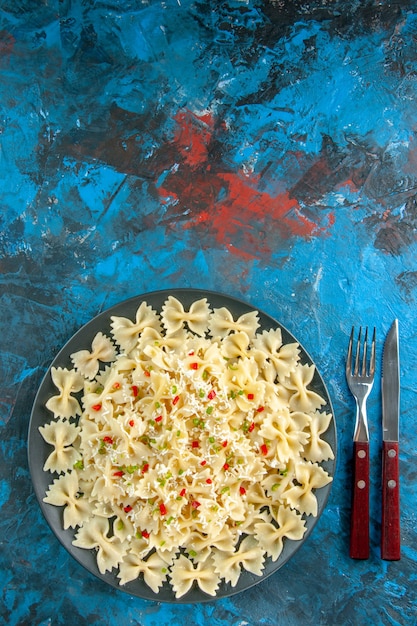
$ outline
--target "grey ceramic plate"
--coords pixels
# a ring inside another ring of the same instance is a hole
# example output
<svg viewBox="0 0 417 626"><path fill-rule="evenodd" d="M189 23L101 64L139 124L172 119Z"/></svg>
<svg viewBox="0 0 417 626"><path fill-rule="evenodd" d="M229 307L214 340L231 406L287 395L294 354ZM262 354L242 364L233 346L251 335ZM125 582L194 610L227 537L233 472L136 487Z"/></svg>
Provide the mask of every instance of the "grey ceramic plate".
<svg viewBox="0 0 417 626"><path fill-rule="evenodd" d="M176 599L171 587L167 582L156 595L140 578L121 587L118 583L116 570L102 575L97 568L95 552L79 548L71 545L76 531L69 529L64 531L62 521L62 507L55 507L43 502L45 493L55 476L43 471L43 465L51 450L50 446L41 437L38 428L50 420L52 415L45 407L47 400L57 392L52 382L49 369L40 386L33 406L28 433L28 452L30 472L36 495L46 520L60 542L77 561L89 571L112 586L127 593L142 598L162 602L191 603L212 601L214 598L202 592L198 587L194 587L182 598ZM50 367L63 367L72 368L70 354L89 347L96 333L100 331L110 336L110 316L123 316L133 320L140 304L145 301L155 309L161 311L162 306L169 295L176 297L187 308L196 300L206 297L212 308L227 307L236 318L255 309L244 302L219 293L192 289L174 289L144 294L120 303L97 316L79 330L59 352ZM244 570L234 588L222 581L217 591L216 598L223 598L245 590L259 583L283 566L309 537L325 507L332 483L316 491L318 503L318 516L314 518L310 516L306 518L306 532L302 540L296 541L285 539L283 550L277 561L272 562L270 558L266 559L263 575L259 577ZM333 414L329 429L323 437L336 453L336 425L330 398L324 382L316 368L316 372L310 387L324 398L328 404L321 409ZM281 328L284 343L297 341L300 345L301 363L313 364L312 359L295 337L277 321L257 309L259 313L261 329ZM320 464L333 477L336 460L331 460Z"/></svg>

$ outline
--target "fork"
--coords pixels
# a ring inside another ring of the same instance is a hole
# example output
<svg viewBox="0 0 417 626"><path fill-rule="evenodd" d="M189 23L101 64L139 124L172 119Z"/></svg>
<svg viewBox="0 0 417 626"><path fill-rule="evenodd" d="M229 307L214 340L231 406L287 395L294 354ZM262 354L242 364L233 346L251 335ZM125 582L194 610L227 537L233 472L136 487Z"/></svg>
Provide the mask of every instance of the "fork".
<svg viewBox="0 0 417 626"><path fill-rule="evenodd" d="M350 557L354 559L367 559L369 555L369 436L366 406L367 399L373 386L375 370L375 353L376 331L374 327L371 348L371 352L368 367L368 328L366 328L363 344L361 340L362 328L359 328L355 357L353 354L354 326L351 332L346 361L346 377L349 388L356 401L356 421L353 442L353 477L352 500L350 544Z"/></svg>

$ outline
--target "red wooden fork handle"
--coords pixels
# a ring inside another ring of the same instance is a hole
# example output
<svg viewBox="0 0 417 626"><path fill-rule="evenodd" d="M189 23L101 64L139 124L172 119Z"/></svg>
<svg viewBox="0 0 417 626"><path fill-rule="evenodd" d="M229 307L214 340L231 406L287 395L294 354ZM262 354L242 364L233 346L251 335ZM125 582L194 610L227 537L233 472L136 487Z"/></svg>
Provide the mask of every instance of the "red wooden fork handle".
<svg viewBox="0 0 417 626"><path fill-rule="evenodd" d="M350 546L350 557L354 559L367 559L369 556L369 443L365 442L354 442L353 451L354 456L353 461L353 475L352 498L351 523Z"/></svg>

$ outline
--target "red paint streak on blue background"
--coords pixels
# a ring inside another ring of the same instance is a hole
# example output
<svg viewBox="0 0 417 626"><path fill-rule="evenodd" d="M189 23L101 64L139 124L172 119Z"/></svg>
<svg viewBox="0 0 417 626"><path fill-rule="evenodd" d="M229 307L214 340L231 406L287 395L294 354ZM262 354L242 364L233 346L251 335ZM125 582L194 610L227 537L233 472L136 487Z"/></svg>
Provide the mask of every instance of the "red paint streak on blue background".
<svg viewBox="0 0 417 626"><path fill-rule="evenodd" d="M177 153L179 164L169 172L159 190L161 201L166 201L182 207L186 216L183 222L183 229L202 228L211 233L218 245L227 247L236 254L245 258L258 258L265 255L269 256L272 251L266 231L274 233L274 241L295 237L309 237L323 229L316 223L304 215L296 198L292 198L288 192L273 194L258 190L260 179L258 175L227 171L218 161L214 165L210 160L210 142L216 129L216 120L209 114L198 116L190 112L182 112L176 117L177 129L172 144L176 149L170 152Z"/></svg>

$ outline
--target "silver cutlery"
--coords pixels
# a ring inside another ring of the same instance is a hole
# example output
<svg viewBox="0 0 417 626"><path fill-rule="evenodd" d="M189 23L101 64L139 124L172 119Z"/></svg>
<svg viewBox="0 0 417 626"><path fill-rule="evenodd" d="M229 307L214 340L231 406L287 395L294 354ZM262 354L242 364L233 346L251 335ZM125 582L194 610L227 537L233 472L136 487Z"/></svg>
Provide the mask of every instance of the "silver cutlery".
<svg viewBox="0 0 417 626"><path fill-rule="evenodd" d="M368 329L366 328L363 344L361 339L362 331L360 327L356 347L356 354L354 354L354 328L352 328L348 349L346 363L346 377L349 388L356 401L356 421L353 442L353 476L351 522L350 545L350 557L356 559L367 559L369 555L369 436L366 406L367 399L373 386L375 370L375 352L376 332L374 328L371 346L370 356L368 365Z"/></svg>

